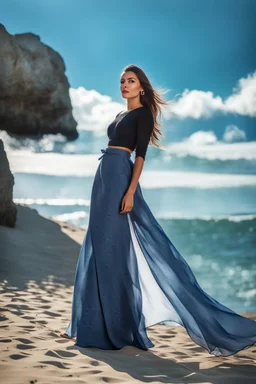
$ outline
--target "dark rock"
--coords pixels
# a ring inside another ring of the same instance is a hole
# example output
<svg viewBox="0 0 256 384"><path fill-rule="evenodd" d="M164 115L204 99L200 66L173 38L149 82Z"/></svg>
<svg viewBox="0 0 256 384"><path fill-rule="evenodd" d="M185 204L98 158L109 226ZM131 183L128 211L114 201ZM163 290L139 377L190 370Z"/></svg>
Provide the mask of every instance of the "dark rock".
<svg viewBox="0 0 256 384"><path fill-rule="evenodd" d="M65 65L61 56L51 48L41 42L39 36L31 33L18 34L12 35L7 32L4 26L0 23L0 129L5 130L10 133L21 135L34 135L38 138L44 134L54 134L61 133L70 140L74 140L78 137L77 124L72 115L72 107L69 95L69 83L65 74Z"/></svg>
<svg viewBox="0 0 256 384"><path fill-rule="evenodd" d="M15 226L17 215L17 208L12 200L13 196L13 192L14 178L10 170L9 163L6 153L4 149L3 141L0 138L0 225L11 227Z"/></svg>

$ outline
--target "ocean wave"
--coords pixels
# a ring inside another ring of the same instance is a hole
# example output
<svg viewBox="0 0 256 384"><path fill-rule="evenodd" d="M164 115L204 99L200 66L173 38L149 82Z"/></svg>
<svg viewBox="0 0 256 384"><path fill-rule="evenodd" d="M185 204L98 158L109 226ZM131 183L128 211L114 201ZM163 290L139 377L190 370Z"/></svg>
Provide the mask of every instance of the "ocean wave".
<svg viewBox="0 0 256 384"><path fill-rule="evenodd" d="M26 173L46 175L59 176L94 176L98 162L97 158L102 154L97 155L93 154L83 155L67 155L56 153L41 153L35 154L28 151L13 151L8 153L8 157L10 168L13 173Z"/></svg>
<svg viewBox="0 0 256 384"><path fill-rule="evenodd" d="M8 158L10 164L10 168L13 173L27 173L34 174L58 176L94 177L99 162L98 158L101 154L93 155L65 155L53 153L41 154L34 154L24 151L22 152L9 154ZM252 175L226 174L199 172L171 171L149 170L145 169L141 176L141 184L145 189L164 188L229 188L245 186L256 186L256 176Z"/></svg>
<svg viewBox="0 0 256 384"><path fill-rule="evenodd" d="M61 198L14 198L13 200L15 204L35 205L62 206L89 206L90 204L90 200L83 199Z"/></svg>
<svg viewBox="0 0 256 384"><path fill-rule="evenodd" d="M189 156L201 159L205 159L209 161L218 160L226 161L229 160L256 160L256 141L233 143L227 143L220 141L215 142L211 144L196 144L187 139L186 141L175 143L169 144L165 146L166 152L169 156L172 155L183 158Z"/></svg>
<svg viewBox="0 0 256 384"><path fill-rule="evenodd" d="M248 214L226 215L197 215L199 216L193 215L185 215L182 213L176 212L178 213L173 212L166 214L156 215L157 219L168 220L192 220L190 221L197 220L209 222L212 221L217 222L225 220L231 222L238 223L244 221L256 221L256 214Z"/></svg>
<svg viewBox="0 0 256 384"><path fill-rule="evenodd" d="M143 187L147 189L170 188L193 188L197 189L218 188L234 188L247 186L256 186L256 176L252 175L239 175L211 173L196 172L168 171L144 171L141 177L141 183Z"/></svg>
<svg viewBox="0 0 256 384"><path fill-rule="evenodd" d="M192 214L188 215L181 212L176 212L172 211L172 212L164 214L155 214L155 218L163 220L183 220L190 221L197 220L209 222L210 221L218 222L219 221L226 220L232 222L252 221L256 221L256 214L242 214L216 215L212 214L206 215L198 215ZM57 198L14 198L13 200L15 204L21 204L37 206L68 207L84 206L90 207L90 200L86 199ZM54 216L58 221L58 217L65 217L69 219L77 215L77 218L81 217L82 211L75 211Z"/></svg>
<svg viewBox="0 0 256 384"><path fill-rule="evenodd" d="M65 213L57 215L52 216L52 219L64 222L74 222L80 219L82 219L88 217L88 213L83 211L74 211L76 212L66 213Z"/></svg>
<svg viewBox="0 0 256 384"><path fill-rule="evenodd" d="M221 159L210 160L203 158L195 157L191 155L187 155L183 157L180 157L175 154L171 155L162 155L161 157L153 156L151 158L149 153L148 160L148 164L151 169L171 170L194 171L206 172L237 174L256 174L256 159L254 160L238 159L240 160L219 160Z"/></svg>

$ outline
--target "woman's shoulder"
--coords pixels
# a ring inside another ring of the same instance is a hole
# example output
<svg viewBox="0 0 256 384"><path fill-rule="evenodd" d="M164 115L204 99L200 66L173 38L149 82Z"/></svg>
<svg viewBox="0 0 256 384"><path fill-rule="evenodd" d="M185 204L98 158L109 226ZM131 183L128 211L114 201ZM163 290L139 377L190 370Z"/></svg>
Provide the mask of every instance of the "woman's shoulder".
<svg viewBox="0 0 256 384"><path fill-rule="evenodd" d="M137 116L140 121L146 120L147 122L151 121L150 122L154 120L152 112L150 108L151 107L146 106L142 106L144 107L138 109L137 112L138 112Z"/></svg>
<svg viewBox="0 0 256 384"><path fill-rule="evenodd" d="M146 106L143 109L142 107L136 117L136 120L137 130L138 128L140 132L148 133L146 134L151 133L154 127L154 118L150 108Z"/></svg>
<svg viewBox="0 0 256 384"><path fill-rule="evenodd" d="M145 106L139 108L136 110L140 113L142 113L146 114L151 113L151 111L150 106L149 108L146 104Z"/></svg>

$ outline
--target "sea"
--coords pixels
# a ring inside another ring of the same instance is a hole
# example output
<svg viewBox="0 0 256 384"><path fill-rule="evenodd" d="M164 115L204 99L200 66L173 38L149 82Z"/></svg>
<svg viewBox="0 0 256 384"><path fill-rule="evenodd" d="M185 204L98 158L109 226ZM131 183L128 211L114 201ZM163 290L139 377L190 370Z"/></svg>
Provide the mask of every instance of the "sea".
<svg viewBox="0 0 256 384"><path fill-rule="evenodd" d="M140 182L145 200L168 236L189 264L202 288L215 299L237 312L256 311L256 141L229 143L217 140L211 141L202 138L206 136L201 134L201 140L183 140L179 142L169 141L162 142L164 150L149 145ZM15 182L13 193L14 202L25 204L37 210L41 215L86 228L88 224L92 183L99 162L98 158L102 155L101 150L107 147L107 134L96 135L90 131L80 131L77 141L69 142L61 135L45 135L40 139L10 137L6 132L0 131L0 137L3 141ZM134 161L134 152L130 158Z"/></svg>

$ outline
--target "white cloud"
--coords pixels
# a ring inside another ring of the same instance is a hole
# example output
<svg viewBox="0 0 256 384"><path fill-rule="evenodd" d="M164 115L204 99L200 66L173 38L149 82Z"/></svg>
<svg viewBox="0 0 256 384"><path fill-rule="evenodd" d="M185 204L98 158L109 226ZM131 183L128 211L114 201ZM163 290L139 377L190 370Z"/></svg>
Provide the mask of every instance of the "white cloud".
<svg viewBox="0 0 256 384"><path fill-rule="evenodd" d="M210 144L214 144L217 142L217 138L214 132L212 131L197 131L192 134L186 139L183 141L189 143L196 145Z"/></svg>
<svg viewBox="0 0 256 384"><path fill-rule="evenodd" d="M183 119L188 118L197 119L210 118L217 114L223 114L230 113L256 117L256 71L253 74L239 80L237 87L233 89L233 93L225 101L219 96L214 96L213 92L209 91L191 90L185 89L179 98L169 101L168 106L163 108L163 115L166 120L173 118ZM95 90L88 90L83 87L75 89L70 87L70 94L74 117L78 123L78 130L87 130L92 131L97 135L105 135L107 126L114 118L117 113L122 110L126 110L126 105L113 101L110 96L101 94Z"/></svg>
<svg viewBox="0 0 256 384"><path fill-rule="evenodd" d="M238 83L238 87L233 89L234 94L227 98L225 102L229 112L247 116L256 117L256 71L254 74L250 75L246 78L240 79Z"/></svg>
<svg viewBox="0 0 256 384"><path fill-rule="evenodd" d="M114 118L118 112L127 108L120 103L118 103L113 101L110 96L106 95L102 95L98 92L94 90L88 90L83 87L76 88L78 89L71 88L69 90L71 101L73 108L73 115L78 124L77 130L85 130L92 131L96 134L105 134L106 128Z"/></svg>
<svg viewBox="0 0 256 384"><path fill-rule="evenodd" d="M218 96L214 98L213 93L209 91L207 92L196 90L189 91L188 89L185 89L181 96L178 100L172 100L169 105L166 109L166 115L167 119L172 118L177 118L181 119L188 118L199 119L203 117L213 117L214 113L222 108L223 103L221 97Z"/></svg>
<svg viewBox="0 0 256 384"><path fill-rule="evenodd" d="M216 96L210 91L191 90L185 89L180 98L169 102L169 106L166 109L165 116L167 119L174 118L182 119L189 118L197 119L214 117L214 115L222 113L227 113L243 115L252 117L256 117L256 72L253 73L246 78L239 79L237 88L233 88L233 94L224 100L220 96Z"/></svg>
<svg viewBox="0 0 256 384"><path fill-rule="evenodd" d="M232 125L228 125L225 130L224 134L223 135L223 140L226 142L231 142L229 143L236 142L245 141L246 139L246 133L242 130L237 127L238 126Z"/></svg>
<svg viewBox="0 0 256 384"><path fill-rule="evenodd" d="M226 142L218 139L213 131L197 131L182 141L171 143L165 146L168 154L172 156L182 157L191 156L202 159L213 160L238 160L243 159L252 160L256 160L256 141L244 142ZM237 130L233 128L231 131L235 132Z"/></svg>

